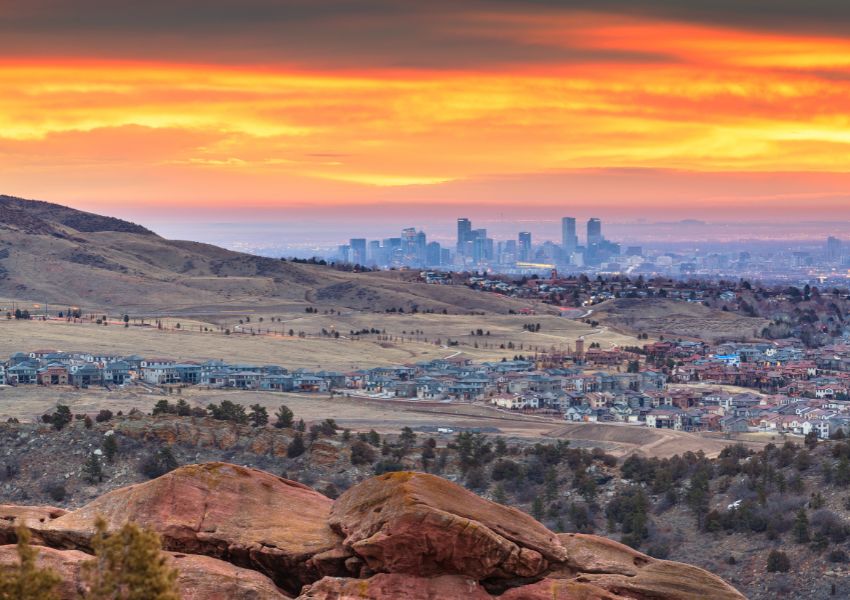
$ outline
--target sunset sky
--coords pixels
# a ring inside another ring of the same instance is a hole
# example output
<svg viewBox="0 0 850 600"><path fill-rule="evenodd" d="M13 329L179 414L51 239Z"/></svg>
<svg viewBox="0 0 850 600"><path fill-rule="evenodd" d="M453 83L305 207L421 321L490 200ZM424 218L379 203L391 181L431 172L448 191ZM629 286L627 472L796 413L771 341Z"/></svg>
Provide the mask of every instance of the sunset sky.
<svg viewBox="0 0 850 600"><path fill-rule="evenodd" d="M457 216L459 211L590 215L609 218L850 219L850 5L845 1L733 1L597 0L593 2L493 0L248 0L230 1L0 0L0 193L47 200L120 215L144 215L157 208L178 215L315 214L330 218L351 214Z"/></svg>

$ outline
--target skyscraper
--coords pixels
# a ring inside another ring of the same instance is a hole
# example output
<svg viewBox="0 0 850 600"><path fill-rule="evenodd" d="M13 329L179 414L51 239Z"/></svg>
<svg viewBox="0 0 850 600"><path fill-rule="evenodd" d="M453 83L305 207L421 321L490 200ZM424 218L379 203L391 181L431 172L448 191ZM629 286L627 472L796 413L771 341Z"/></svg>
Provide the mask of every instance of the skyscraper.
<svg viewBox="0 0 850 600"><path fill-rule="evenodd" d="M419 265L427 263L427 237L425 232L420 230L416 235L415 243L416 249L416 259Z"/></svg>
<svg viewBox="0 0 850 600"><path fill-rule="evenodd" d="M415 261L417 257L417 230L412 227L403 229L401 234L402 244L402 255L406 263L411 263Z"/></svg>
<svg viewBox="0 0 850 600"><path fill-rule="evenodd" d="M472 226L471 221L467 218L458 218L457 223L457 254L463 254L464 252L466 242L472 241Z"/></svg>
<svg viewBox="0 0 850 600"><path fill-rule="evenodd" d="M366 260L368 265L385 264L384 256L382 250L380 240L373 240L368 242Z"/></svg>
<svg viewBox="0 0 850 600"><path fill-rule="evenodd" d="M442 250L441 245L437 242L431 242L427 244L426 251L426 265L432 267L442 265Z"/></svg>
<svg viewBox="0 0 850 600"><path fill-rule="evenodd" d="M571 217L563 217L561 221L562 231L562 247L568 263L569 257L576 251L578 244L578 238L576 232L576 219Z"/></svg>
<svg viewBox="0 0 850 600"><path fill-rule="evenodd" d="M590 218L587 223L587 246L590 247L600 244L603 240L601 219L595 218Z"/></svg>
<svg viewBox="0 0 850 600"><path fill-rule="evenodd" d="M531 257L532 238L530 232L520 232L518 236L518 260L521 262L526 262L530 261Z"/></svg>
<svg viewBox="0 0 850 600"><path fill-rule="evenodd" d="M366 257L366 239L362 238L352 238L349 243L351 255L350 259L354 264L366 264L367 255Z"/></svg>
<svg viewBox="0 0 850 600"><path fill-rule="evenodd" d="M831 236L827 239L826 248L826 252L827 260L831 262L837 261L841 258L842 250L842 245L841 240L835 237Z"/></svg>

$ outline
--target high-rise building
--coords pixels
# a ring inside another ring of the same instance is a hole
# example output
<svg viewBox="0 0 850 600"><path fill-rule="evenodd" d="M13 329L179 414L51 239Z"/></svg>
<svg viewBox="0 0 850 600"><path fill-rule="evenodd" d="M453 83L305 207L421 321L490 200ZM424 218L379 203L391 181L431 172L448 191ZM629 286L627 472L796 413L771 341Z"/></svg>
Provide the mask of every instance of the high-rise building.
<svg viewBox="0 0 850 600"><path fill-rule="evenodd" d="M405 263L411 263L417 260L417 230L412 227L403 229L401 234L402 244L402 251Z"/></svg>
<svg viewBox="0 0 850 600"><path fill-rule="evenodd" d="M378 265L385 264L383 258L383 254L380 241L376 240L372 240L368 242L366 260L368 265Z"/></svg>
<svg viewBox="0 0 850 600"><path fill-rule="evenodd" d="M514 263L518 260L517 247L517 240L506 240L503 245L500 261L504 264L509 264Z"/></svg>
<svg viewBox="0 0 850 600"><path fill-rule="evenodd" d="M595 218L590 218L587 223L587 246L590 247L600 244L603 240L601 219Z"/></svg>
<svg viewBox="0 0 850 600"><path fill-rule="evenodd" d="M480 237L476 236L472 242L472 258L475 263L479 263L486 260L486 237Z"/></svg>
<svg viewBox="0 0 850 600"><path fill-rule="evenodd" d="M416 235L415 244L416 262L421 265L427 263L427 237L424 231L420 230Z"/></svg>
<svg viewBox="0 0 850 600"><path fill-rule="evenodd" d="M518 261L523 262L527 262L531 260L532 236L530 232L520 232L518 236Z"/></svg>
<svg viewBox="0 0 850 600"><path fill-rule="evenodd" d="M578 239L576 229L576 219L571 217L563 217L561 221L562 233L562 246L564 254L568 262L570 256L575 252L578 245Z"/></svg>
<svg viewBox="0 0 850 600"><path fill-rule="evenodd" d="M827 239L826 246L826 256L828 261L833 262L837 261L841 258L842 250L842 243L840 239L831 236Z"/></svg>
<svg viewBox="0 0 850 600"><path fill-rule="evenodd" d="M350 253L350 262L361 265L366 264L366 239L362 238L354 238L349 241Z"/></svg>
<svg viewBox="0 0 850 600"><path fill-rule="evenodd" d="M442 250L441 245L437 242L431 242L427 244L426 251L426 265L432 267L441 266L442 262Z"/></svg>
<svg viewBox="0 0 850 600"><path fill-rule="evenodd" d="M472 226L471 221L467 218L458 218L457 223L457 250L458 254L464 254L466 243L472 240Z"/></svg>
<svg viewBox="0 0 850 600"><path fill-rule="evenodd" d="M393 238L387 238L383 240L383 247L385 255L385 264L392 264L399 265L403 262L402 241L398 236Z"/></svg>

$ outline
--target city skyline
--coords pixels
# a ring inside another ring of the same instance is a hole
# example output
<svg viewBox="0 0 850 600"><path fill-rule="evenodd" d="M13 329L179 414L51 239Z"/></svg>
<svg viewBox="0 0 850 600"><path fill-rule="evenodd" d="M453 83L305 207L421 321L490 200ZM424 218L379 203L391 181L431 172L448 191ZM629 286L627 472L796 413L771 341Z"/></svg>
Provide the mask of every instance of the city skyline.
<svg viewBox="0 0 850 600"><path fill-rule="evenodd" d="M0 144L2 192L140 219L154 209L202 223L264 211L282 218L297 212L325 220L364 213L383 220L389 211L410 217L490 209L514 215L518 207L538 216L567 207L604 218L674 219L725 217L736 220L850 219L848 94L850 8L839 2L680 3L660 0L593 3L502 0L419 3L319 1L274 3L262 0L208 2L201 11L191 2L109 3L97 0L68 3L42 0L6 4L0 18Z"/></svg>
<svg viewBox="0 0 850 600"><path fill-rule="evenodd" d="M585 235L579 237L576 217L561 217L561 240L535 238L530 231L515 230L509 235L494 233L468 217L457 217L456 222L456 237L451 243L430 238L424 228L404 227L400 235L373 239L355 237L331 250L326 248L288 254L280 247L271 251L272 256L326 260L353 269L391 269L402 268L423 269L422 276L435 282L446 276L440 272L452 271L555 278L557 274L618 275L683 279L741 279L798 284L843 284L850 275L850 253L844 239L832 235L815 243L801 245L776 243L770 246L712 244L705 247L679 248L669 244L656 243L647 248L608 237L603 219L591 217L584 224Z"/></svg>

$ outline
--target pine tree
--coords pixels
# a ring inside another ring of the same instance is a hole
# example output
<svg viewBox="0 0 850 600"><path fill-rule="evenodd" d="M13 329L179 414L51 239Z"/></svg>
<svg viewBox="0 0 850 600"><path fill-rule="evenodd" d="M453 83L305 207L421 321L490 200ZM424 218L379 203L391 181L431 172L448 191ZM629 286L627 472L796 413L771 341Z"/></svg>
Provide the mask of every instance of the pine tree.
<svg viewBox="0 0 850 600"><path fill-rule="evenodd" d="M92 453L89 456L83 466L83 470L84 478L90 483L98 483L103 481L103 472L100 459L96 454Z"/></svg>
<svg viewBox="0 0 850 600"><path fill-rule="evenodd" d="M60 600L57 588L62 579L50 569L41 569L36 566L37 550L30 545L31 535L28 529L20 525L16 530L17 542L17 550L19 561L18 565L0 567L0 600Z"/></svg>
<svg viewBox="0 0 850 600"><path fill-rule="evenodd" d="M145 458L140 466L141 472L152 479L163 475L177 468L179 464L170 447L165 446Z"/></svg>
<svg viewBox="0 0 850 600"><path fill-rule="evenodd" d="M248 416L252 425L255 427L259 427L267 425L269 420L267 409L258 403L250 406L251 410Z"/></svg>
<svg viewBox="0 0 850 600"><path fill-rule="evenodd" d="M507 496L503 485L500 483L495 486L493 493L493 501L500 504L507 504Z"/></svg>
<svg viewBox="0 0 850 600"><path fill-rule="evenodd" d="M368 443L375 447L380 447L381 443L380 435L372 428L367 435L367 439Z"/></svg>
<svg viewBox="0 0 850 600"><path fill-rule="evenodd" d="M287 448L287 456L290 458L295 458L303 454L306 449L302 434L299 432L297 432L290 443Z"/></svg>
<svg viewBox="0 0 850 600"><path fill-rule="evenodd" d="M534 498L531 509L531 513L534 518L539 521L543 518L545 510L542 498L539 495Z"/></svg>
<svg viewBox="0 0 850 600"><path fill-rule="evenodd" d="M409 427L403 427L398 439L401 446L407 451L415 445L416 436L415 432Z"/></svg>
<svg viewBox="0 0 850 600"><path fill-rule="evenodd" d="M290 428L293 424L294 416L292 410L285 405L281 405L275 414L276 420L274 424L275 428Z"/></svg>
<svg viewBox="0 0 850 600"><path fill-rule="evenodd" d="M69 407L64 405L57 405L57 410L52 414L51 421L54 428L58 431L63 429L67 424L72 423L73 417Z"/></svg>
<svg viewBox="0 0 850 600"><path fill-rule="evenodd" d="M177 402L176 407L176 411L179 416L190 416L192 412L191 407L187 401L181 398Z"/></svg>
<svg viewBox="0 0 850 600"><path fill-rule="evenodd" d="M773 550L768 554L767 569L768 572L786 572L790 570L790 561L786 553L778 550Z"/></svg>
<svg viewBox="0 0 850 600"><path fill-rule="evenodd" d="M110 464L114 462L114 459L118 449L118 445L114 434L105 436L103 444L103 451L105 456L107 460Z"/></svg>
<svg viewBox="0 0 850 600"><path fill-rule="evenodd" d="M96 557L84 565L83 576L90 590L86 596L86 600L181 600L176 583L178 572L167 565L167 559L161 551L161 540L155 532L143 529L133 523L128 523L115 533L108 536L105 522L101 517L96 522L96 533L91 543Z"/></svg>
<svg viewBox="0 0 850 600"><path fill-rule="evenodd" d="M176 409L171 405L167 399L161 399L155 404L151 414L154 416L166 414L170 414L176 412Z"/></svg>

